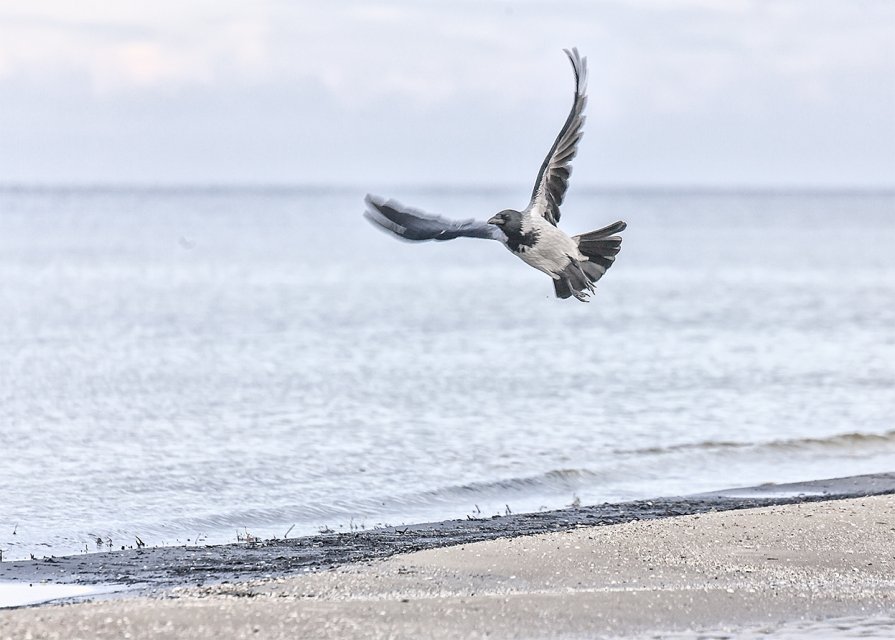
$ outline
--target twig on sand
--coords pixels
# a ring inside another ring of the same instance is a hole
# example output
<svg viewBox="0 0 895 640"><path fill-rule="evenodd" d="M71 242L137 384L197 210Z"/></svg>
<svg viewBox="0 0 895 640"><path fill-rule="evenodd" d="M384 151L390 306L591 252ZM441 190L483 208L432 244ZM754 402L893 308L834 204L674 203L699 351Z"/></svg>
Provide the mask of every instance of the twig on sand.
<svg viewBox="0 0 895 640"><path fill-rule="evenodd" d="M250 545L253 546L262 540L260 538L248 532L247 527L244 527L244 534L241 534L237 529L237 542L245 542Z"/></svg>
<svg viewBox="0 0 895 640"><path fill-rule="evenodd" d="M283 539L287 539L289 534L294 528L296 525L294 524L288 528L283 537L285 538Z"/></svg>

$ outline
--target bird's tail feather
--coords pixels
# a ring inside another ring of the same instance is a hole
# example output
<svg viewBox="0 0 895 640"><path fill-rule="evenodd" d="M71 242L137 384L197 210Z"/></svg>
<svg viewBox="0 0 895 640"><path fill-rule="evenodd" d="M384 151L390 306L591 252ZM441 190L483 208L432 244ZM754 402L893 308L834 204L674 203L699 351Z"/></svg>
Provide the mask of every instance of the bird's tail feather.
<svg viewBox="0 0 895 640"><path fill-rule="evenodd" d="M627 227L626 222L620 220L600 229L582 234L575 237L584 238L595 238L593 239L603 238L624 231Z"/></svg>
<svg viewBox="0 0 895 640"><path fill-rule="evenodd" d="M573 296L582 301L587 301L587 296L594 291L593 284L597 282L613 264L621 247L622 237L613 234L619 233L626 228L626 222L618 221L603 228L573 237L580 251L588 260L579 262L573 259L554 282L556 297L565 298Z"/></svg>
<svg viewBox="0 0 895 640"><path fill-rule="evenodd" d="M621 236L613 235L622 231L626 228L626 222L618 221L603 228L573 237L577 244L580 252L588 258L589 265L585 264L590 267L588 275L594 281L598 280L615 261L615 257L620 251L622 240ZM598 265L602 270L592 268Z"/></svg>

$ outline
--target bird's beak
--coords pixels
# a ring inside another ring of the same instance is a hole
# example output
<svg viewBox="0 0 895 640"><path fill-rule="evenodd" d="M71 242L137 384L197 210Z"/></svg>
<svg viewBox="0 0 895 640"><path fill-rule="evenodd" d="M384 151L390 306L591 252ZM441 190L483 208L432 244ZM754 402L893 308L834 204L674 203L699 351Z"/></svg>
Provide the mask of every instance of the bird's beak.
<svg viewBox="0 0 895 640"><path fill-rule="evenodd" d="M496 215L492 217L487 221L489 224L498 225L498 226L503 224L503 219Z"/></svg>

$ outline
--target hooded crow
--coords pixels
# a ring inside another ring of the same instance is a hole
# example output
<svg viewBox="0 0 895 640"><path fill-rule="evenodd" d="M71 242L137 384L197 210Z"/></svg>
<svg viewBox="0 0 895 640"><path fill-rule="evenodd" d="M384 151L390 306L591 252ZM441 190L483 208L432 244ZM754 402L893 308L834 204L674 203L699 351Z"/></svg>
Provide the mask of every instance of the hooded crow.
<svg viewBox="0 0 895 640"><path fill-rule="evenodd" d="M598 230L571 237L557 227L571 172L570 161L575 157L585 118L583 114L586 103L586 60L574 49L564 51L571 61L575 77L575 92L571 110L563 126L540 168L528 206L522 211L506 209L491 217L487 222L472 220L455 221L406 207L393 200L386 201L370 195L366 197L367 209L364 214L367 219L401 238L412 241L443 240L466 237L498 240L527 264L549 275L553 280L556 296L563 299L573 297L583 302L594 292L594 285L612 265L620 249L622 238L616 234L626 229L626 222L619 221Z"/></svg>

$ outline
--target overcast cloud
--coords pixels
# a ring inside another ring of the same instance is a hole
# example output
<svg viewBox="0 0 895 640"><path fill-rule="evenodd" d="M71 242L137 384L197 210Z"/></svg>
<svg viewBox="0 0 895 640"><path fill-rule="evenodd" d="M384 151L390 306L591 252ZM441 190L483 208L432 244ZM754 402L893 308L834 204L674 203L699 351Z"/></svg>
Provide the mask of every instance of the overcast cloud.
<svg viewBox="0 0 895 640"><path fill-rule="evenodd" d="M570 107L572 75L561 49L576 44L590 62L588 124L574 175L578 185L895 186L895 3L885 0L723 0L651 0L588 2L256 2L173 0L139 3L106 0L78 2L0 2L0 182L265 183L366 185L471 183L504 185L530 182Z"/></svg>

